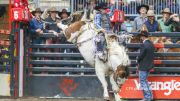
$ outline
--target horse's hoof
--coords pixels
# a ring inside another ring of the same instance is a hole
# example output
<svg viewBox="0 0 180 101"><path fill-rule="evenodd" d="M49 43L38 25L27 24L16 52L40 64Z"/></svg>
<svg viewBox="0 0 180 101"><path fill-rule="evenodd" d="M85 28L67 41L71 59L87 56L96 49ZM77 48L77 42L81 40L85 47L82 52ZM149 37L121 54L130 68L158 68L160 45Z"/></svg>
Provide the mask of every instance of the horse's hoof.
<svg viewBox="0 0 180 101"><path fill-rule="evenodd" d="M104 97L104 101L110 101L110 98L108 97Z"/></svg>

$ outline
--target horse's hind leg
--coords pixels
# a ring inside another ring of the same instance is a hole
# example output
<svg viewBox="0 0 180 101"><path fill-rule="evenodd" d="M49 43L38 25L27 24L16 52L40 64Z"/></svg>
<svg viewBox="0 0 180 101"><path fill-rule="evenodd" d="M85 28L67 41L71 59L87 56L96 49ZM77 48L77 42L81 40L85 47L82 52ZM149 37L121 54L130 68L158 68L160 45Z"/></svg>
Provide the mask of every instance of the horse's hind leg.
<svg viewBox="0 0 180 101"><path fill-rule="evenodd" d="M99 61L99 63L97 59L95 69L96 70L96 74L101 83L103 87L104 93L103 94L104 100L110 100L108 90L107 88L108 86L105 76L105 70L106 72L105 67L105 65L101 62L103 61Z"/></svg>
<svg viewBox="0 0 180 101"><path fill-rule="evenodd" d="M109 76L110 78L110 82L112 86L112 89L114 93L115 101L121 101L121 99L118 93L119 93L119 89L120 90L117 84L114 79L114 74L113 73Z"/></svg>

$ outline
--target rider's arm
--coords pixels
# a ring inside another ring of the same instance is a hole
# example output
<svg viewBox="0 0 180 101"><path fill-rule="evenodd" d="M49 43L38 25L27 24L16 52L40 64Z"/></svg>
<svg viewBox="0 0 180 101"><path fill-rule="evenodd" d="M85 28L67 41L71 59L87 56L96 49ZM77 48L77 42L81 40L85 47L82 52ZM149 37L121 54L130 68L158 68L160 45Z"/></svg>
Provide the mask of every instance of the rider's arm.
<svg viewBox="0 0 180 101"><path fill-rule="evenodd" d="M114 15L115 5L114 4L110 6L110 11L108 15L110 16L110 17Z"/></svg>
<svg viewBox="0 0 180 101"><path fill-rule="evenodd" d="M102 29L101 24L101 14L96 14L94 20L95 25L97 29Z"/></svg>

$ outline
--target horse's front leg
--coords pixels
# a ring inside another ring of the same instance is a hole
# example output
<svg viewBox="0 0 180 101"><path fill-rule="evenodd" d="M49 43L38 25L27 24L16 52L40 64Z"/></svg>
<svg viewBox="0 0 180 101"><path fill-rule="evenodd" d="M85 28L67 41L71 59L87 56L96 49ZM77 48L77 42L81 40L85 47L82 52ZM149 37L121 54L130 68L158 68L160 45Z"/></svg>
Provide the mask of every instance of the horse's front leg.
<svg viewBox="0 0 180 101"><path fill-rule="evenodd" d="M113 73L108 77L110 77L110 81L112 88L112 89L114 93L115 101L121 101L121 98L118 93L119 93L120 88L119 87L115 81L114 78L114 73Z"/></svg>
<svg viewBox="0 0 180 101"><path fill-rule="evenodd" d="M95 67L96 74L101 83L103 87L104 92L103 93L104 100L108 100L109 101L110 100L108 90L107 88L108 86L105 76L105 70L106 72L105 67L105 65L101 62L103 61L98 61L97 59Z"/></svg>

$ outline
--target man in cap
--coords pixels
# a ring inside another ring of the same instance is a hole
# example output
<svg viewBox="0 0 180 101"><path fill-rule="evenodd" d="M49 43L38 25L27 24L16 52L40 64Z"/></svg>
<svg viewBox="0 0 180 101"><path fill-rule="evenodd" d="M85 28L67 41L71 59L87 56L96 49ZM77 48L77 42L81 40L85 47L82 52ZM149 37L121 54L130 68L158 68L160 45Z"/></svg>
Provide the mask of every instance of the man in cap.
<svg viewBox="0 0 180 101"><path fill-rule="evenodd" d="M134 32L138 32L142 30L141 29L145 21L147 21L147 17L146 14L149 9L149 6L147 5L141 4L143 5L141 5L137 7L137 11L140 15L134 19L133 30Z"/></svg>
<svg viewBox="0 0 180 101"><path fill-rule="evenodd" d="M165 9L161 11L162 16L163 15L161 19L159 20L158 21L162 30L162 32L172 32L172 28L173 29L171 24L167 26L166 27L165 22L171 17L169 16L173 13L171 13L169 8L165 8Z"/></svg>
<svg viewBox="0 0 180 101"><path fill-rule="evenodd" d="M94 20L95 27L100 30L104 30L104 32L111 33L112 33L112 28L110 20L110 18L114 13L115 6L114 8L115 1L113 0L111 2L112 6L111 4L111 9L109 14L106 13L107 5L107 3L101 3L97 6L94 8L97 10ZM107 57L106 59L105 45L106 43L105 38L105 34L102 32L100 32L95 39L97 50L96 54L99 58L100 59L104 61L106 61Z"/></svg>
<svg viewBox="0 0 180 101"><path fill-rule="evenodd" d="M162 31L160 25L159 24L155 19L155 17L154 10L149 10L147 13L148 20L144 22L143 28L147 29L148 32L161 32Z"/></svg>
<svg viewBox="0 0 180 101"><path fill-rule="evenodd" d="M141 33L137 36L139 36L143 44L141 45L140 49L140 53L137 60L138 64L139 79L142 90L143 90L144 98L142 101L151 101L153 97L152 94L151 89L150 91L149 85L147 80L149 72L151 71L154 65L153 61L154 59L154 53L155 49L153 43L148 39L149 33L146 31L141 31Z"/></svg>

